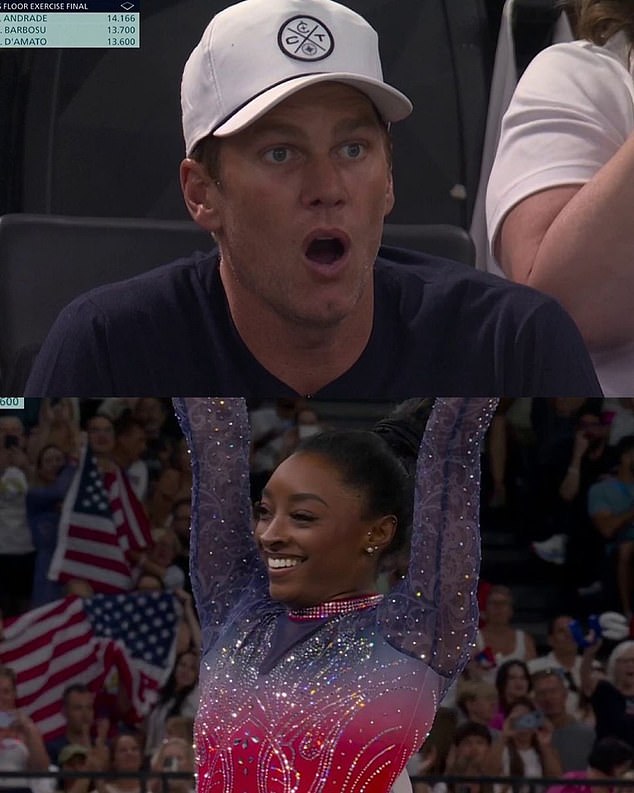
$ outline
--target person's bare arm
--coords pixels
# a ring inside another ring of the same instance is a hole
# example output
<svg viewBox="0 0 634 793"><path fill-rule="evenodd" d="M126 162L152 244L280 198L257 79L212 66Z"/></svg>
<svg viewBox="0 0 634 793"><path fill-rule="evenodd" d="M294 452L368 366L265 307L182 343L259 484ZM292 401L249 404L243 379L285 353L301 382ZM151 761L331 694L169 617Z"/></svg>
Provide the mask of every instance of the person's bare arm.
<svg viewBox="0 0 634 793"><path fill-rule="evenodd" d="M28 771L47 771L50 763L50 760L42 737L33 721L22 711L19 710L15 712L15 721L22 731L28 751Z"/></svg>
<svg viewBox="0 0 634 793"><path fill-rule="evenodd" d="M503 221L495 243L495 254L505 273L513 280L530 285L556 297L576 321L587 344L593 348L630 342L634 334L634 315L631 298L634 288L634 136L633 133L610 160L586 184L557 186L528 196L510 210Z"/></svg>
<svg viewBox="0 0 634 793"><path fill-rule="evenodd" d="M593 665L598 651L601 645L601 641L597 640L593 637L590 645L584 649L580 669L580 677L582 692L587 698L591 697L598 683L598 679L593 670Z"/></svg>
<svg viewBox="0 0 634 793"><path fill-rule="evenodd" d="M579 492L580 484L580 468L582 459L588 448L589 442L583 430L577 430L575 437L572 455L568 469L559 489L559 494L562 499L567 502L571 502L575 499Z"/></svg>
<svg viewBox="0 0 634 793"><path fill-rule="evenodd" d="M605 539L609 540L613 538L616 533L634 520L634 507L623 512L615 514L608 511L600 511L590 516L593 524Z"/></svg>
<svg viewBox="0 0 634 793"><path fill-rule="evenodd" d="M525 660L528 661L535 659L537 656L537 652L535 643L534 639L530 634L525 631Z"/></svg>

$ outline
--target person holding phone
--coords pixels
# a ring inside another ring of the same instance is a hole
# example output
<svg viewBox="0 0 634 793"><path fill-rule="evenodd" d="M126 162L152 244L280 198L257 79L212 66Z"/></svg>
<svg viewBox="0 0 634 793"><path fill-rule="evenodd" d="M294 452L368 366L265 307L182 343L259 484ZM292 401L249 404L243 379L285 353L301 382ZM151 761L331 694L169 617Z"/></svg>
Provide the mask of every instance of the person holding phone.
<svg viewBox="0 0 634 793"><path fill-rule="evenodd" d="M156 776L152 777L150 781L150 793L194 793L195 788L194 783L195 758L192 745L182 738L172 737L165 739L151 759L151 770L161 774L178 772L183 773L188 773L192 776L183 778Z"/></svg>
<svg viewBox="0 0 634 793"><path fill-rule="evenodd" d="M489 775L514 776L529 778L538 778L543 776L558 777L562 775L561 762L557 751L552 745L552 726L538 709L530 697L520 697L512 704L504 721L501 736L492 744L487 763ZM507 784L495 785L495 793L505 793L512 788ZM527 784L520 789L520 793L530 790Z"/></svg>

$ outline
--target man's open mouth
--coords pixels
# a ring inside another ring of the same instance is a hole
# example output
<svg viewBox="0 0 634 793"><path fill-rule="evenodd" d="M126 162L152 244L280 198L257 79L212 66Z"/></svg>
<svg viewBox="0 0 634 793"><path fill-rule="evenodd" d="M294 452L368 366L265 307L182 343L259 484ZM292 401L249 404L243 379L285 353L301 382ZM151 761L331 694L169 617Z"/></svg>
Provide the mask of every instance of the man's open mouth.
<svg viewBox="0 0 634 793"><path fill-rule="evenodd" d="M315 263L322 265L332 265L341 259L347 251L349 246L349 242L345 235L321 233L317 233L308 238L305 248L305 252L306 258Z"/></svg>

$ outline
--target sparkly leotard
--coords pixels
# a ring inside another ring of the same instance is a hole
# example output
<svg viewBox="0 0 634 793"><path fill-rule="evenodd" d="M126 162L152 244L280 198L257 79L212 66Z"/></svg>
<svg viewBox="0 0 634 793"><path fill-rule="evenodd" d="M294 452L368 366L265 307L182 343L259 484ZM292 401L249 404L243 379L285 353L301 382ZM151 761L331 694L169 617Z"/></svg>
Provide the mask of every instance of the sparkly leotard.
<svg viewBox="0 0 634 793"><path fill-rule="evenodd" d="M176 400L177 413L191 449L193 470L192 579L203 635L203 656L200 679L201 701L196 723L198 793L387 793L428 732L443 694L470 656L477 625L476 587L479 567L478 497L480 443L494 408L493 400L437 400L419 451L411 559L407 578L383 598L351 600L342 610L328 606L293 614L269 597L267 572L255 546L251 530L248 467L249 436L246 408L242 399Z"/></svg>

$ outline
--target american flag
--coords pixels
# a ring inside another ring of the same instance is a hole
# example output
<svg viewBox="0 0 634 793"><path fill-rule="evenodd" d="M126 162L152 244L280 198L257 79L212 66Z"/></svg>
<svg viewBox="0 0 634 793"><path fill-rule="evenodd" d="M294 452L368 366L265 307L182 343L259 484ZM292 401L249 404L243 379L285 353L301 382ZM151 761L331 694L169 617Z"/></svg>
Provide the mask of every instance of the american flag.
<svg viewBox="0 0 634 793"><path fill-rule="evenodd" d="M3 639L0 643L0 662L13 669L17 676L17 706L22 709L34 720L45 740L49 740L63 732L66 724L61 711L63 690L72 683L86 683L95 693L115 674L119 686L124 687L138 718L147 715L157 699L159 690L166 681L174 664L177 630L181 609L173 593L165 592L132 592L126 594L100 595L84 600L74 595L38 608L5 622Z"/></svg>
<svg viewBox="0 0 634 793"><path fill-rule="evenodd" d="M150 523L124 472L119 468L102 476L98 470L90 448L84 447L79 467L64 501L60 521L58 542L48 574L49 578L63 583L73 579L87 580L95 592L112 593L128 591L132 585L132 573L129 551L138 551L152 544Z"/></svg>

